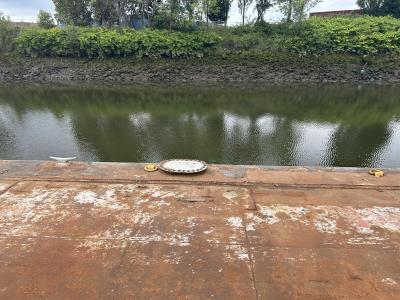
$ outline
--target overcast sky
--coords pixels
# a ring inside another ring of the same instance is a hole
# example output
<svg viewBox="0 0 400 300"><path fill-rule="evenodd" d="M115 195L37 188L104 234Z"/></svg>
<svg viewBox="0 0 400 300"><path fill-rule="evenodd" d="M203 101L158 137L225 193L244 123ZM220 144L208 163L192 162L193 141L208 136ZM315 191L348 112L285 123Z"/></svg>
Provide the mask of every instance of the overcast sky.
<svg viewBox="0 0 400 300"><path fill-rule="evenodd" d="M0 0L0 11L9 16L16 21L34 21L39 10L42 9L50 12L54 12L54 7L51 0ZM357 8L356 0L324 0L313 9L313 11L317 11L336 10ZM240 22L240 17L236 3L233 3L230 15L229 24L235 24ZM266 14L266 19L271 20L280 20L280 15L272 10ZM254 18L254 9L252 6L247 13L250 17Z"/></svg>

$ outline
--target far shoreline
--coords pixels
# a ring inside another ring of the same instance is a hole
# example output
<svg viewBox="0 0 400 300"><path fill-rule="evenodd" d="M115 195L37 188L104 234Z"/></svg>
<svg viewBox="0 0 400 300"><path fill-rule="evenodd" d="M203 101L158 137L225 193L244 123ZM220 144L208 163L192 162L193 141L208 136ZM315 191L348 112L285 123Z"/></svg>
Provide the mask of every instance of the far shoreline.
<svg viewBox="0 0 400 300"><path fill-rule="evenodd" d="M192 85L249 84L260 85L311 84L400 84L400 67L399 60L394 57L386 57L370 58L365 65L365 60L358 56L329 56L311 57L289 56L255 57L207 57L199 59L192 58L188 59L96 59L58 58L33 58L16 55L2 55L0 59L0 83L18 83L85 84L125 85L140 84L175 84Z"/></svg>

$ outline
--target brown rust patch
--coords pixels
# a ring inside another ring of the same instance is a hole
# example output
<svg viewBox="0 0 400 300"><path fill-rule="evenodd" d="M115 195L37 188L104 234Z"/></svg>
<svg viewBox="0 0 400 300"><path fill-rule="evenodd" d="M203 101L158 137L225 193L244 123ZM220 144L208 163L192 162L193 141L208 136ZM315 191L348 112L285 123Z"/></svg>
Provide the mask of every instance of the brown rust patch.
<svg viewBox="0 0 400 300"><path fill-rule="evenodd" d="M297 299L345 299L362 298L395 299L400 292L400 200L395 180L400 178L398 173L392 171L379 181L371 180L365 183L363 172L339 172L293 168L274 169L213 166L203 175L186 177L144 172L141 164L100 164L74 163L63 165L52 163L27 162L25 170L22 162L0 162L0 165L13 171L0 182L0 299L36 298L55 299L63 298L106 299L115 298L158 299L162 298L217 299Z"/></svg>

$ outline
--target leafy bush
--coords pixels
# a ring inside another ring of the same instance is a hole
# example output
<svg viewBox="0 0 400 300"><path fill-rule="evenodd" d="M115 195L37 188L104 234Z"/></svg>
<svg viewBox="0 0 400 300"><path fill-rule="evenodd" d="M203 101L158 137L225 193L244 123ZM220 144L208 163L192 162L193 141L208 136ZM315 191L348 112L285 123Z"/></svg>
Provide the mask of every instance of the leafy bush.
<svg viewBox="0 0 400 300"><path fill-rule="evenodd" d="M243 51L281 51L312 54L327 54L331 53L340 54L354 54L358 55L369 54L380 54L400 52L400 20L390 17L375 17L364 16L360 17L313 18L303 22L289 24L283 23L276 24L260 23L253 26L246 25L218 31L222 38L218 46L228 52Z"/></svg>
<svg viewBox="0 0 400 300"><path fill-rule="evenodd" d="M18 35L19 29L11 23L11 21L0 13L0 52L5 52L12 51L14 47L14 42L17 35Z"/></svg>
<svg viewBox="0 0 400 300"><path fill-rule="evenodd" d="M171 32L159 30L136 30L125 28L110 29L96 28L71 27L64 29L54 28L49 30L39 29L25 29L17 39L17 47L21 53L32 56L50 56L102 58L111 57L184 57L201 56L212 49L216 45L214 52L217 56L221 54L229 56L238 54L250 57L257 57L285 52L316 55L325 54L335 54L370 55L394 53L400 53L400 20L390 17L378 17L363 16L359 17L311 18L307 21L290 24L274 24L260 23L230 28L215 27L207 31L198 30L194 32ZM4 45L12 44L12 39L5 42L0 41ZM10 24L3 19L2 24ZM3 35L4 29L0 34L0 40Z"/></svg>
<svg viewBox="0 0 400 300"><path fill-rule="evenodd" d="M362 17L349 17L327 18L312 18L308 20L303 28L296 37L294 37L290 45L291 50L313 53L337 53L360 54L375 54L395 52L399 52L400 48L400 20L390 17L371 17L366 16Z"/></svg>
<svg viewBox="0 0 400 300"><path fill-rule="evenodd" d="M32 56L54 56L77 57L99 58L114 57L180 57L201 56L218 41L219 37L215 34L211 33L183 33L154 30L136 30L124 28L115 29L95 28L85 28L72 27L65 29L56 28L48 30L38 29L28 29L23 31L17 40L17 45L20 53Z"/></svg>

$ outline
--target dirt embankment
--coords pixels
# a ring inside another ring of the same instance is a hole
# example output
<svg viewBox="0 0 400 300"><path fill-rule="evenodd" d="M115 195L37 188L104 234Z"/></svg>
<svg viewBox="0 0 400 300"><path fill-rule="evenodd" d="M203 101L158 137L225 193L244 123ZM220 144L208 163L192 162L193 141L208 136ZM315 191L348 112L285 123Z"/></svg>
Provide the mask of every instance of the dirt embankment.
<svg viewBox="0 0 400 300"><path fill-rule="evenodd" d="M326 61L310 58L297 61L252 60L228 60L212 58L193 60L143 60L137 61L125 59L109 60L95 60L47 58L0 57L0 83L21 82L56 83L75 83L79 82L92 83L128 84L133 83L179 83L198 84L219 83L259 83L263 84L308 83L363 83L367 82L400 83L400 65L394 62L379 64L374 63L365 65L361 59L353 59L349 61Z"/></svg>

